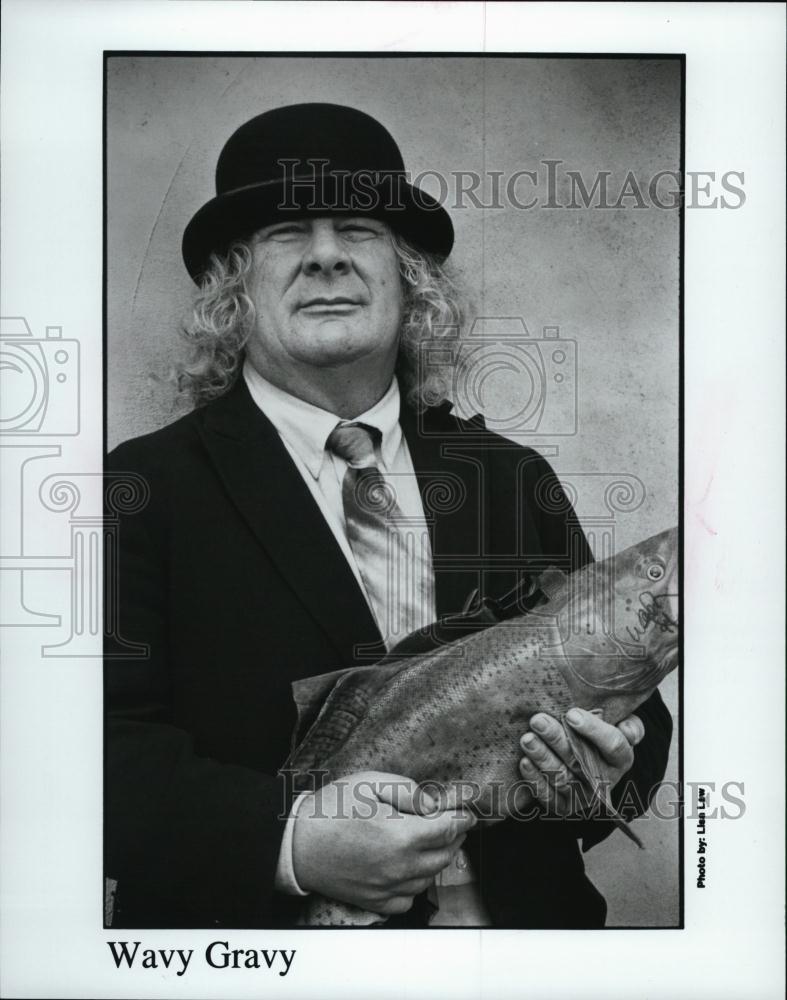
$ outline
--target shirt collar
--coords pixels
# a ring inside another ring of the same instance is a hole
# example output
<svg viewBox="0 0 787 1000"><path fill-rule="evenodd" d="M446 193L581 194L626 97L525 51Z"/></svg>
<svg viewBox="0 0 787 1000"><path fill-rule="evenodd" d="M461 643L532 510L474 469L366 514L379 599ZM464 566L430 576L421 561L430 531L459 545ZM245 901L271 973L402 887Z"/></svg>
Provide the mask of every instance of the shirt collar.
<svg viewBox="0 0 787 1000"><path fill-rule="evenodd" d="M281 437L303 462L316 480L319 476L325 456L326 440L337 424L361 422L378 429L381 434L380 457L384 469L390 469L401 442L401 428L399 424L400 396L397 381L395 377L383 397L368 410L351 421L344 420L273 385L256 370L247 358L243 367L243 376L253 400L271 422Z"/></svg>

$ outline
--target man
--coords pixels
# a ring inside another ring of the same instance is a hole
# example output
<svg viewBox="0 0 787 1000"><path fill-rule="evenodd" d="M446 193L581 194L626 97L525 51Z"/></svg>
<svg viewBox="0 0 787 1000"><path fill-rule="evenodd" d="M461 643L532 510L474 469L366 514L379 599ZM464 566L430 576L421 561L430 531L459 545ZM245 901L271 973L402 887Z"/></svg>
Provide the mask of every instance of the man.
<svg viewBox="0 0 787 1000"><path fill-rule="evenodd" d="M424 893L438 877L437 923L506 926L602 926L606 904L584 875L577 837L586 849L612 830L606 821L554 820L571 810L569 749L556 721L542 714L523 737L522 775L533 782L544 816L481 829L467 807L423 815L429 804L407 775L355 774L292 801L281 775L295 718L290 689L293 680L380 658L403 635L460 608L474 588L493 598L513 589L527 571L551 564L576 567L592 558L572 510L544 458L485 431L482 420L460 421L445 401L431 407L442 373L424 373L418 348L459 319L454 293L444 265L454 241L448 213L407 181L398 147L380 123L355 109L312 103L268 111L240 127L224 147L216 171L217 194L189 222L182 245L186 266L199 287L189 332L196 354L180 378L198 405L194 412L158 432L122 445L107 460L108 471L143 476L151 495L145 509L120 523L119 637L148 647L144 660L107 658L106 875L117 880L115 926L269 926L294 922L304 893L320 893L416 927L430 919ZM575 726L601 750L613 776L631 778L643 808L665 769L671 722L658 694L615 728L579 710ZM358 501L364 483L391 500L400 528ZM373 815L346 815L347 790L376 789Z"/></svg>

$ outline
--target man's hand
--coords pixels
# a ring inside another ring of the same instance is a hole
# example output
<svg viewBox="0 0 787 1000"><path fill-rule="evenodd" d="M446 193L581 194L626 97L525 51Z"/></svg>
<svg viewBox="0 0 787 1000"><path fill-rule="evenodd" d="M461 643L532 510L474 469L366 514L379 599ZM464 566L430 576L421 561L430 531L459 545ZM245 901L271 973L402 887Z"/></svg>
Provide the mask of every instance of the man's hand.
<svg viewBox="0 0 787 1000"><path fill-rule="evenodd" d="M520 772L532 787L535 797L548 812L563 816L576 814L577 795L572 793L572 786L576 779L576 763L567 738L559 722L550 715L539 713L531 718L532 731L522 736L521 745L525 755L520 763ZM595 745L610 768L612 787L631 767L634 760L633 747L641 741L645 734L644 724L637 715L629 715L616 726L606 723L590 712L573 707L566 716L568 722L576 732Z"/></svg>
<svg viewBox="0 0 787 1000"><path fill-rule="evenodd" d="M476 820L468 810L458 809L439 810L434 800L419 789L414 781L399 775L376 772L359 772L326 785L303 801L298 811L293 834L293 865L296 878L302 888L388 916L409 911L414 896L428 888L434 876L450 863Z"/></svg>

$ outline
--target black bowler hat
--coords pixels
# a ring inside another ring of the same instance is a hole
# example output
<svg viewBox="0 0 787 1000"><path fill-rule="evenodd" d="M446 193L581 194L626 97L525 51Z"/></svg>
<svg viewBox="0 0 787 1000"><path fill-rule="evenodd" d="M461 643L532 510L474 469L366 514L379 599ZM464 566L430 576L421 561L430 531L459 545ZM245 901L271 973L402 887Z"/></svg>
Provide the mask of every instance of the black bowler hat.
<svg viewBox="0 0 787 1000"><path fill-rule="evenodd" d="M222 149L216 169L216 196L193 216L184 233L182 248L185 264L192 278L198 282L212 253L223 253L234 240L246 238L262 227L284 218L338 211L380 218L421 250L445 259L452 249L454 234L449 215L432 196L407 182L401 153L391 134L374 118L354 108L326 103L306 103L274 109L255 117L237 129Z"/></svg>

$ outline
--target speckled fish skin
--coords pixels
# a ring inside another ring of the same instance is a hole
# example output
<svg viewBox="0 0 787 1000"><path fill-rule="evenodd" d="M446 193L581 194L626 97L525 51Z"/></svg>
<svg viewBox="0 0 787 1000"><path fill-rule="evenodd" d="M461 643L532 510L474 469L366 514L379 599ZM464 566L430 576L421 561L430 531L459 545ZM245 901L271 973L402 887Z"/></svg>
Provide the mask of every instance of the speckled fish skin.
<svg viewBox="0 0 787 1000"><path fill-rule="evenodd" d="M549 599L529 614L504 621L423 655L338 673L335 678L308 679L293 686L301 705L323 684L330 691L317 718L285 766L296 774L296 787L313 788L315 769L323 783L354 772L370 770L401 774L441 790L444 805L459 781L479 789L473 806L483 816L506 817L514 800L518 810L523 802L507 794L522 781L517 767L522 755L519 742L537 711L562 719L572 705L596 712L613 725L636 709L678 663L677 529L673 528L568 576L553 570L542 574L539 582ZM368 924L368 913L315 897L304 912L304 924Z"/></svg>

